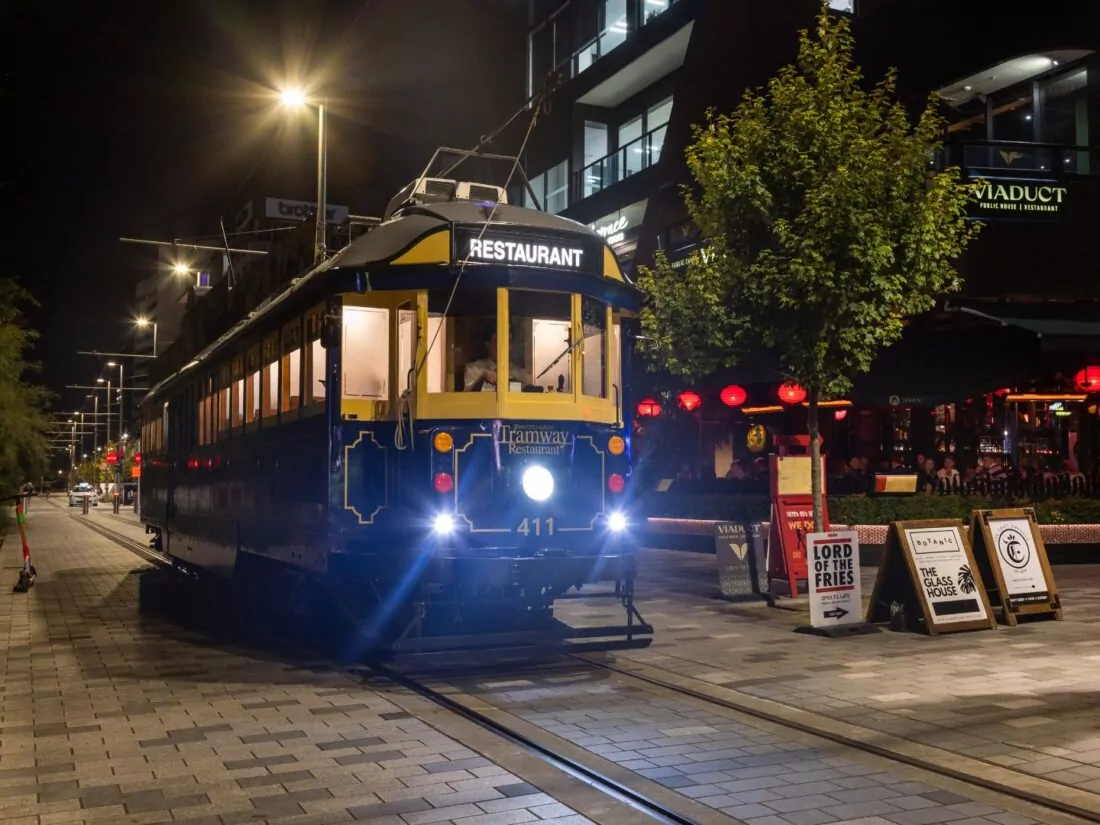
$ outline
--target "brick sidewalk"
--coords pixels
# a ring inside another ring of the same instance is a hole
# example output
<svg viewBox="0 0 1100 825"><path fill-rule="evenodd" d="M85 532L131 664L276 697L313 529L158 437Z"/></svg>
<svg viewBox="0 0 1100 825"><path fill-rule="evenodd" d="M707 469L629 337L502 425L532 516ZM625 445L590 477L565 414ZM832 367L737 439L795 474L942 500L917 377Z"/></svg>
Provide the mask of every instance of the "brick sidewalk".
<svg viewBox="0 0 1100 825"><path fill-rule="evenodd" d="M648 549L641 554L639 606L645 618L655 626L656 641L650 649L617 655L819 715L935 747L1096 794L1094 811L1100 806L1100 566L1055 567L1067 620L931 638L910 633L884 633L843 639L829 639L792 632L809 621L806 611L731 604L719 596L714 556ZM584 625L611 614L612 608L596 600L563 604L557 615L571 624ZM868 598L876 571L864 569L863 594Z"/></svg>
<svg viewBox="0 0 1100 825"><path fill-rule="evenodd" d="M40 578L28 595L11 595L5 588L16 579L18 539L5 541L0 613L2 683L0 691L0 825L57 825L84 822L137 823L181 822L196 825L243 823L334 823L368 819L380 825L413 825L452 821L470 825L493 825L545 821L560 825L584 825L588 820L486 755L409 712L408 695L366 689L349 674L213 645L198 634L138 616L138 580L144 565L137 557L78 523L63 507L46 505L28 514L28 534ZM120 517L99 513L88 517L113 527ZM552 790L556 780L550 774L541 787ZM513 771L522 759L508 759Z"/></svg>

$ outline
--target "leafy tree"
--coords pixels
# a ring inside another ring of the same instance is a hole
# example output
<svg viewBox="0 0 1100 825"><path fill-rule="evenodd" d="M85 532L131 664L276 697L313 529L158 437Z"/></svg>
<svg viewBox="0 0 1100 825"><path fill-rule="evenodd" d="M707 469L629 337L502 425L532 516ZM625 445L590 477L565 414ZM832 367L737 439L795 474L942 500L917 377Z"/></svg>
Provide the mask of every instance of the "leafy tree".
<svg viewBox="0 0 1100 825"><path fill-rule="evenodd" d="M937 295L959 289L961 282L953 264L980 228L965 217L974 190L955 168L935 172L932 161L945 125L933 96L914 125L897 97L894 70L870 90L864 89L848 21L823 8L813 32L802 30L797 65L785 67L769 83L766 91L748 92L732 116L708 112L705 125L697 126L685 157L696 186L683 187L688 212L705 239L683 270L674 270L663 255L638 280L650 299L640 318L657 367L691 378L737 364L749 355L768 351L783 376L807 389L815 530L822 530L821 477L818 417L819 401L848 392L855 376L868 370L879 350L898 341L907 318L933 308Z"/></svg>
<svg viewBox="0 0 1100 825"><path fill-rule="evenodd" d="M27 362L27 353L38 334L25 326L20 306L33 303L31 296L12 280L0 278L0 495L14 494L25 481L37 479L45 473L48 466L48 432L50 424L45 411L50 395L42 386L25 381L27 373L37 370L39 365Z"/></svg>

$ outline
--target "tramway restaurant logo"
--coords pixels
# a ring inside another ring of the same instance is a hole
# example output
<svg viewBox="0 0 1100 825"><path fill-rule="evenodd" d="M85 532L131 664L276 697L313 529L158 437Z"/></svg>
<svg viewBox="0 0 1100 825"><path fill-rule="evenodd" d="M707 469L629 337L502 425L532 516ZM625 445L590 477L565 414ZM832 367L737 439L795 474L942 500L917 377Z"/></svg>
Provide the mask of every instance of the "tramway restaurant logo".
<svg viewBox="0 0 1100 825"><path fill-rule="evenodd" d="M502 261L513 263L580 269L582 265L584 250L579 248L573 248L548 244L517 241L473 238L469 242L468 257L473 260L488 261Z"/></svg>
<svg viewBox="0 0 1100 825"><path fill-rule="evenodd" d="M1046 183L1014 182L981 178L976 178L976 200L979 211L993 215L1001 213L1058 213L1065 201L1068 187L1053 185Z"/></svg>
<svg viewBox="0 0 1100 825"><path fill-rule="evenodd" d="M550 429L526 427L518 427L511 425L503 424L499 434L499 444L507 445L509 455L558 455L570 444L570 434L565 431Z"/></svg>
<svg viewBox="0 0 1100 825"><path fill-rule="evenodd" d="M316 209L316 203L275 198L266 198L265 214L268 219L302 221L313 215ZM340 224L347 220L349 213L349 206L326 205L326 224Z"/></svg>

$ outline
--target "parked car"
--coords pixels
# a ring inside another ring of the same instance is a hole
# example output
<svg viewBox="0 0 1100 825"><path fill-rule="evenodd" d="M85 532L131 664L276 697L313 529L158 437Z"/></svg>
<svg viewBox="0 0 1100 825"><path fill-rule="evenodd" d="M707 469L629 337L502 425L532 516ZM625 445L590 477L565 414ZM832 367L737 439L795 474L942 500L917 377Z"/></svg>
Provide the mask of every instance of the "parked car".
<svg viewBox="0 0 1100 825"><path fill-rule="evenodd" d="M98 506L98 495L92 484L83 482L77 484L70 490L68 495L70 507L81 506L85 497L89 497L91 506Z"/></svg>

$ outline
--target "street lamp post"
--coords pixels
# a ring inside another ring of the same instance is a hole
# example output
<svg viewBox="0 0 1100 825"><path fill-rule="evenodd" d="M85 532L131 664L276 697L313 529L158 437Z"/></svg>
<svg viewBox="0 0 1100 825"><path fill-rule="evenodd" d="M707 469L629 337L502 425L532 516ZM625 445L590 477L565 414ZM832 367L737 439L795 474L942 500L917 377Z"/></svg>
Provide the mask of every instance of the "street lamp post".
<svg viewBox="0 0 1100 825"><path fill-rule="evenodd" d="M157 334L158 326L157 322L144 317L138 317L135 322L137 326L142 328L151 326L153 339L152 344L152 352L154 359L157 355Z"/></svg>
<svg viewBox="0 0 1100 825"><path fill-rule="evenodd" d="M318 155L316 219L314 249L314 265L322 262L327 256L326 224L327 220L327 100L322 100L317 104L318 116ZM282 103L290 108L301 108L307 105L307 98L301 89L286 89L281 94Z"/></svg>

